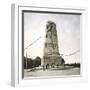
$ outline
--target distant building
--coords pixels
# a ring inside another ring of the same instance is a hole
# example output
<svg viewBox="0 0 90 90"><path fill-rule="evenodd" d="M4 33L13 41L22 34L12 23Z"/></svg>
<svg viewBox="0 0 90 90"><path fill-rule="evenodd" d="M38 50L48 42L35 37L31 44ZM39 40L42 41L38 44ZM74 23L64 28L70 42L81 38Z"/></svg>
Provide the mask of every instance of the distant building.
<svg viewBox="0 0 90 90"><path fill-rule="evenodd" d="M57 35L56 24L54 22L50 21L48 21L46 27L46 37L44 49L44 57L43 55L44 63L44 64L46 67L49 66L47 67L52 66L50 67L58 66L62 65L62 57L60 56L58 44L58 39Z"/></svg>

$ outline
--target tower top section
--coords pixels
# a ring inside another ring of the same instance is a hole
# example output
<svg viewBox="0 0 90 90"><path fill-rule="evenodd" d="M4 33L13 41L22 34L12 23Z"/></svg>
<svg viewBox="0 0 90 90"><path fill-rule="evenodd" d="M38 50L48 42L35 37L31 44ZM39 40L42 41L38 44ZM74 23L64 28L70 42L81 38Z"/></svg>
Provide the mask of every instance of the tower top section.
<svg viewBox="0 0 90 90"><path fill-rule="evenodd" d="M55 22L51 21L46 22L49 24L55 24Z"/></svg>
<svg viewBox="0 0 90 90"><path fill-rule="evenodd" d="M52 21L48 21L47 24L46 28L48 32L49 31L50 31L54 29L55 31L56 29L56 24Z"/></svg>

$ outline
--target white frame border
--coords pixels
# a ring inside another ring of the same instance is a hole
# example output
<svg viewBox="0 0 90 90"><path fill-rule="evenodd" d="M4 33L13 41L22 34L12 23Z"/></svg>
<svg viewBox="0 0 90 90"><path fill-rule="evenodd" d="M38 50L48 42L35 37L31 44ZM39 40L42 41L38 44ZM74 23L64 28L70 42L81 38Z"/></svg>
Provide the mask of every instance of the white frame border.
<svg viewBox="0 0 90 90"><path fill-rule="evenodd" d="M27 5L19 4L12 4L11 11L11 31L12 29L11 34L11 44L12 48L11 49L11 85L14 86L25 86L40 85L46 85L46 84L48 85L50 81L51 83L53 79L55 81L58 81L58 79L60 84L63 83L68 83L83 82L87 81L87 60L84 59L86 59L84 54L85 49L82 48L84 48L84 44L83 46L84 42L83 41L86 36L84 33L87 32L87 26L86 19L87 21L86 15L87 17L87 12L85 8L72 8L74 7L70 8L66 7L58 8L42 7L35 7ZM22 35L22 10L28 10L43 11L64 12L79 13L83 14L81 16L81 29L83 30L80 30L81 36L80 34L81 38L81 46L82 44L81 48L82 52L81 50L82 68L81 66L82 70L81 71L82 75L79 77L67 77L69 78L64 77L56 79L57 78L48 79L48 81L48 83L44 82L43 81L46 81L47 79L41 79L39 78L38 80L31 80L32 79L26 80L22 80L22 37L21 39ZM38 83L38 81L40 79L42 82L40 83Z"/></svg>

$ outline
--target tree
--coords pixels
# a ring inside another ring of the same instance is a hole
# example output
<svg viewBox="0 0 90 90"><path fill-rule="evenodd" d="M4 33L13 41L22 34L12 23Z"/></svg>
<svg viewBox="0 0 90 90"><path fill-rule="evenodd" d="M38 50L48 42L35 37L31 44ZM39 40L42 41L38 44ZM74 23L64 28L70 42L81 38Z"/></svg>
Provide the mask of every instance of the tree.
<svg viewBox="0 0 90 90"><path fill-rule="evenodd" d="M61 61L61 65L64 65L65 63L65 61L62 57Z"/></svg>
<svg viewBox="0 0 90 90"><path fill-rule="evenodd" d="M41 65L41 58L37 56L35 59L35 67L39 67L37 66Z"/></svg>

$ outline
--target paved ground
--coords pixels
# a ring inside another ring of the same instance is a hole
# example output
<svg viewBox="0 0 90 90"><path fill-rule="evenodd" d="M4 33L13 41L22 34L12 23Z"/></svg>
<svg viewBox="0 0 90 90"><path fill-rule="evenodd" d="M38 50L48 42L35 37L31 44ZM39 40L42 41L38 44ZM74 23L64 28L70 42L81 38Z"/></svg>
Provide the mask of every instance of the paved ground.
<svg viewBox="0 0 90 90"><path fill-rule="evenodd" d="M50 69L46 70L39 69L41 70L30 71L30 69L28 70L24 70L24 77L33 77L46 76L58 76L62 75L60 76L67 75L80 75L80 68L69 68L71 69L58 70L54 70Z"/></svg>

